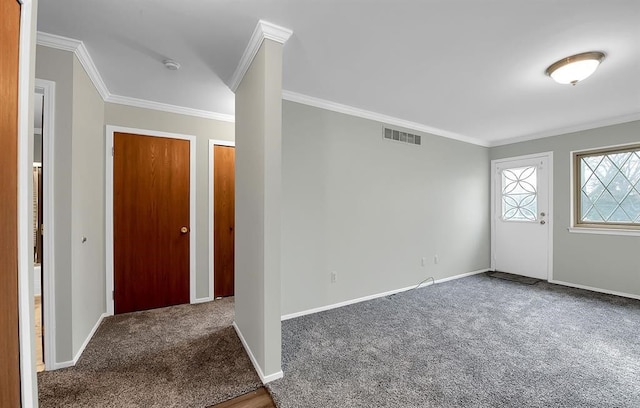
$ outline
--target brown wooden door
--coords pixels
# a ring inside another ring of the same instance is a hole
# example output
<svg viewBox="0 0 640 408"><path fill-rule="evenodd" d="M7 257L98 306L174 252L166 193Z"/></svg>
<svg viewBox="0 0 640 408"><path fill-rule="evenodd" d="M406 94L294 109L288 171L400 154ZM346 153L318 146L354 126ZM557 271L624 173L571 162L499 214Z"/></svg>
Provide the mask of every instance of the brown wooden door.
<svg viewBox="0 0 640 408"><path fill-rule="evenodd" d="M0 407L17 407L21 406L20 395L18 284L18 215L17 211L18 195L18 121L19 24L20 18L20 6L16 0L0 0L0 14L2 21L0 25L0 102L0 257Z"/></svg>
<svg viewBox="0 0 640 408"><path fill-rule="evenodd" d="M190 231L190 146L187 140L120 133L114 133L114 162L113 166L114 190L113 216L114 220L114 304L116 314L186 303L190 301L190 270L189 266Z"/></svg>
<svg viewBox="0 0 640 408"><path fill-rule="evenodd" d="M214 297L234 296L234 249L235 193L235 147L215 145L214 150L214 172L213 176L214 188L214 230L213 234L214 244Z"/></svg>

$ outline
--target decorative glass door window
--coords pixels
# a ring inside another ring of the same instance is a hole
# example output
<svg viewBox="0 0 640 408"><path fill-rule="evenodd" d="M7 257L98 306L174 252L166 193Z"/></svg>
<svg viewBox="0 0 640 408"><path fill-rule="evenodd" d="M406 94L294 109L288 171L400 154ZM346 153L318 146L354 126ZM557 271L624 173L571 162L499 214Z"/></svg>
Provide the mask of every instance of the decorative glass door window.
<svg viewBox="0 0 640 408"><path fill-rule="evenodd" d="M502 170L502 220L507 221L537 221L537 167L533 166L527 166Z"/></svg>

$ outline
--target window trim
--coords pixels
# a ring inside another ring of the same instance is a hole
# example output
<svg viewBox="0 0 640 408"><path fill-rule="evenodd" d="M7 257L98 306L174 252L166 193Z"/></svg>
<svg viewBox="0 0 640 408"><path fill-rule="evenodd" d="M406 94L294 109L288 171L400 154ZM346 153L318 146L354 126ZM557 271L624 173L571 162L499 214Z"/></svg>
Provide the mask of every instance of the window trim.
<svg viewBox="0 0 640 408"><path fill-rule="evenodd" d="M580 220L581 216L582 189L580 165L582 158L586 157L638 151L640 152L640 143L635 142L626 144L616 145L592 149L576 151L571 151L571 178L572 182L571 189L571 225L568 229L569 232L615 235L640 235L640 223L606 222L584 222Z"/></svg>

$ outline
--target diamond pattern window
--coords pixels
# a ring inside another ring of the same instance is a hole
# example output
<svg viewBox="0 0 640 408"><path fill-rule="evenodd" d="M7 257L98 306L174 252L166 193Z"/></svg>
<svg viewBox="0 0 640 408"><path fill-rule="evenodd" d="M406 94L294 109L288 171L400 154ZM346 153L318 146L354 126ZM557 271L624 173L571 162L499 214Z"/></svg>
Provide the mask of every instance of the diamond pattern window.
<svg viewBox="0 0 640 408"><path fill-rule="evenodd" d="M537 168L534 166L506 169L502 171L502 219L505 221L536 221L537 217Z"/></svg>
<svg viewBox="0 0 640 408"><path fill-rule="evenodd" d="M630 147L606 149L595 151L574 153L575 177L575 226L640 229L640 144Z"/></svg>

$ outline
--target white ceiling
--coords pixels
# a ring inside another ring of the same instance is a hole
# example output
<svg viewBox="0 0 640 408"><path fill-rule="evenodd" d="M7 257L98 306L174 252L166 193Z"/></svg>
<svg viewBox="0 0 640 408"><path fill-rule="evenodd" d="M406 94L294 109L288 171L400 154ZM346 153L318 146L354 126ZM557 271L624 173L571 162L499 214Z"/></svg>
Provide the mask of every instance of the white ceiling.
<svg viewBox="0 0 640 408"><path fill-rule="evenodd" d="M640 1L634 0L205 0L140 0L118 1L96 0L39 0L38 30L83 41L111 94L119 95L225 114L234 114L234 96L228 85L259 18L294 31L285 46L283 86L285 90L421 124L443 135L457 135L487 144L537 137L640 118ZM590 50L604 51L608 56L593 76L574 86L557 84L543 74L548 65L563 57ZM160 61L172 57L183 65L179 71L168 71Z"/></svg>

